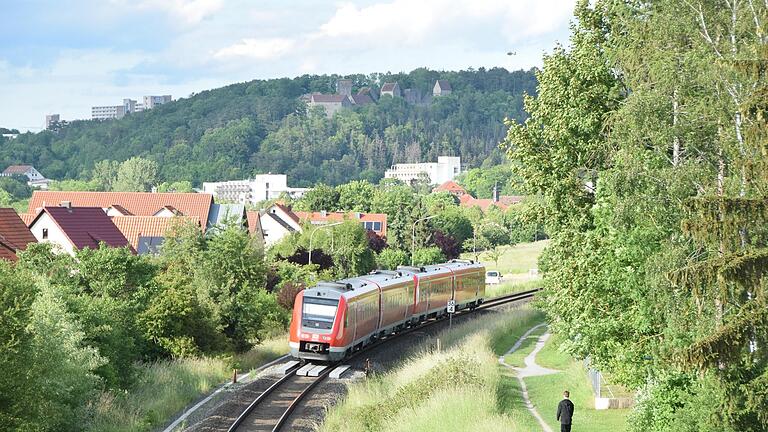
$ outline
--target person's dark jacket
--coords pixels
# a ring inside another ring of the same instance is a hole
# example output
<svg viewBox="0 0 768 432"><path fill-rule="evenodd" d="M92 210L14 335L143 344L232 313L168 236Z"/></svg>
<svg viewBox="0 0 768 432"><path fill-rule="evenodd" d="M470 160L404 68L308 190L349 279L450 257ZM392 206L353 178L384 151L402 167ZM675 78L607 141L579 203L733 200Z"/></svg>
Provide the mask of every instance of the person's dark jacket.
<svg viewBox="0 0 768 432"><path fill-rule="evenodd" d="M572 419L574 411L574 404L568 399L564 399L558 404L557 415L557 420L559 420L561 424L565 424L567 425L572 423Z"/></svg>

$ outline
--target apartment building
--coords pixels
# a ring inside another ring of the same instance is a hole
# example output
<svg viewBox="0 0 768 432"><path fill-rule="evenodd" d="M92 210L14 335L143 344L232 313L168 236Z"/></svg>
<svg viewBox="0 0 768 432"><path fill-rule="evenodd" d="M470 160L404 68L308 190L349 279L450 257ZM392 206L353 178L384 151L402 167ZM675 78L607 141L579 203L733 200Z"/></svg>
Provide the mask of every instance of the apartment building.
<svg viewBox="0 0 768 432"><path fill-rule="evenodd" d="M203 182L203 192L211 194L219 201L224 201L232 203L249 204L254 204L263 201L277 199L284 193L294 198L299 198L309 189L305 188L296 188L288 187L287 182L287 176L283 174L261 174L249 179L218 182Z"/></svg>
<svg viewBox="0 0 768 432"><path fill-rule="evenodd" d="M461 173L461 162L460 157L446 156L439 156L437 162L419 163L409 163L395 164L389 169L385 171L385 178L392 178L400 180L406 184L410 184L417 180L421 175L427 175L431 185L442 184L453 179Z"/></svg>

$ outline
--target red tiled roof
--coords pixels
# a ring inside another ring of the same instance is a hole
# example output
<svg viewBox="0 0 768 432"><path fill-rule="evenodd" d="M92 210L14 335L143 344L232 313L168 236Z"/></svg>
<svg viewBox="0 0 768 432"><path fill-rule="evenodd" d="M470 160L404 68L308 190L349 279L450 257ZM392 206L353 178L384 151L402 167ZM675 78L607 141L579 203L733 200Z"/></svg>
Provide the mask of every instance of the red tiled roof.
<svg viewBox="0 0 768 432"><path fill-rule="evenodd" d="M300 223L300 219L295 212L294 212L290 209L284 205L280 203L275 203L274 206L280 209L286 213L292 220L298 224Z"/></svg>
<svg viewBox="0 0 768 432"><path fill-rule="evenodd" d="M8 245L1 240L0 241L0 259L3 259L14 262L18 260L16 253L16 249Z"/></svg>
<svg viewBox="0 0 768 432"><path fill-rule="evenodd" d="M27 226L35 219L36 215L36 213L22 213L18 215L21 219L23 223Z"/></svg>
<svg viewBox="0 0 768 432"><path fill-rule="evenodd" d="M25 174L28 170L32 168L32 166L30 165L12 165L8 167L3 171L3 174Z"/></svg>
<svg viewBox="0 0 768 432"><path fill-rule="evenodd" d="M444 191L453 193L454 192L460 192L466 195L467 191L453 180L450 180L436 187L432 192L437 192Z"/></svg>
<svg viewBox="0 0 768 432"><path fill-rule="evenodd" d="M130 246L129 242L102 209L98 207L51 207L45 206L30 225L34 225L43 213L47 213L77 249L89 248L96 249L101 241L111 247L119 247Z"/></svg>
<svg viewBox="0 0 768 432"><path fill-rule="evenodd" d="M382 226L380 231L382 235L386 235L387 214L381 213L362 213L350 212L346 213L342 212L326 212L324 215L323 212L294 212L299 219L303 221L308 221L316 223L321 222L331 222L349 220L357 220L361 222L380 222Z"/></svg>
<svg viewBox="0 0 768 432"><path fill-rule="evenodd" d="M26 250L27 244L36 242L36 240L24 222L19 216L13 208L0 208L0 240L7 246L14 250Z"/></svg>
<svg viewBox="0 0 768 432"><path fill-rule="evenodd" d="M124 216L132 216L133 214L122 206L118 204L114 204L109 207L113 208L119 212Z"/></svg>
<svg viewBox="0 0 768 432"><path fill-rule="evenodd" d="M213 199L212 194L196 193L158 193L136 192L94 192L50 191L34 191L29 203L28 213L36 213L37 209L46 206L57 206L63 201L70 201L73 207L99 207L105 209L115 205L119 205L135 216L152 216L167 205L176 209L186 216L196 217L201 221L207 221Z"/></svg>
<svg viewBox="0 0 768 432"><path fill-rule="evenodd" d="M499 198L499 202L500 202L506 205L511 205L521 203L525 197L526 196L513 196L501 195Z"/></svg>
<svg viewBox="0 0 768 432"><path fill-rule="evenodd" d="M181 216L175 217L135 216L117 216L111 218L112 222L124 236L134 249L138 249L139 237L164 237L169 228L173 227L179 224L193 223L198 227L200 223L198 218Z"/></svg>
<svg viewBox="0 0 768 432"><path fill-rule="evenodd" d="M248 228L249 233L251 234L255 233L256 229L260 223L260 215L258 211L250 211L249 209L246 213Z"/></svg>

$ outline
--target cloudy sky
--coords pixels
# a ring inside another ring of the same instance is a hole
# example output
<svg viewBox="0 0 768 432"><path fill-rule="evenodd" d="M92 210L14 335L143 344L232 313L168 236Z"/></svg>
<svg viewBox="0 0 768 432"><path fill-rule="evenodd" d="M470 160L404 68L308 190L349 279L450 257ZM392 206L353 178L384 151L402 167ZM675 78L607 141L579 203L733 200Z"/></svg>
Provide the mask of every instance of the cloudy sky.
<svg viewBox="0 0 768 432"><path fill-rule="evenodd" d="M35 131L41 129L45 114L60 113L65 120L89 118L91 105L117 105L126 97L136 98L151 94L172 94L176 99L206 89L256 78L292 77L306 73L358 73L408 71L418 67L447 70L499 66L512 70L540 65L542 53L550 51L556 42L567 42L568 28L575 0L389 0L351 1L293 0L77 0L58 2L51 0L26 0L4 3L0 35L0 126Z"/></svg>

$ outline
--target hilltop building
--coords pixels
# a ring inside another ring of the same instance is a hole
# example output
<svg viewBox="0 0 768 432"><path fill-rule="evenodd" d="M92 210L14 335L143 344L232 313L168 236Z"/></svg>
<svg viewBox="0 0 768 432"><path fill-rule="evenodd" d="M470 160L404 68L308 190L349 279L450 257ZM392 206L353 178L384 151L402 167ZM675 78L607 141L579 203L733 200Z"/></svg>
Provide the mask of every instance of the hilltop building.
<svg viewBox="0 0 768 432"><path fill-rule="evenodd" d="M143 104L137 101L129 98L123 99L123 104L114 106L92 106L92 120L98 120L119 119L124 117L127 114L139 112L150 109L155 107L172 101L172 95L153 96L143 96Z"/></svg>
<svg viewBox="0 0 768 432"><path fill-rule="evenodd" d="M407 184L410 184L417 180L420 176L426 174L429 178L431 184L441 184L453 179L461 173L461 166L460 157L444 156L439 156L437 162L423 163L408 163L396 164L386 171L384 177L397 179Z"/></svg>
<svg viewBox="0 0 768 432"><path fill-rule="evenodd" d="M259 174L250 179L219 182L203 182L203 192L211 194L220 201L243 204L255 204L259 202L278 198L284 193L294 198L299 198L310 189L304 188L292 188L287 186L287 176L284 174Z"/></svg>
<svg viewBox="0 0 768 432"><path fill-rule="evenodd" d="M54 126L60 122L60 115L58 114L51 114L45 116L45 130L49 130Z"/></svg>
<svg viewBox="0 0 768 432"><path fill-rule="evenodd" d="M380 93L381 97L388 95L392 97L402 97L401 89L398 83L394 82L395 83L384 83L381 88Z"/></svg>
<svg viewBox="0 0 768 432"><path fill-rule="evenodd" d="M433 96L435 97L444 96L448 95L452 93L452 88L449 82L445 80L437 80L433 88Z"/></svg>
<svg viewBox="0 0 768 432"><path fill-rule="evenodd" d="M43 189L47 189L50 182L50 180L45 178L40 172L30 165L13 165L6 168L0 175L5 177L20 176L24 176L28 179L27 183L30 187Z"/></svg>
<svg viewBox="0 0 768 432"><path fill-rule="evenodd" d="M348 79L341 79L337 80L336 87L336 94L341 95L348 96L352 96L352 90L353 84L352 80Z"/></svg>
<svg viewBox="0 0 768 432"><path fill-rule="evenodd" d="M348 108L352 106L352 101L350 97L351 96L335 94L311 94L309 98L308 105L310 107L320 106L324 108L326 115L330 118L337 112L343 108Z"/></svg>

